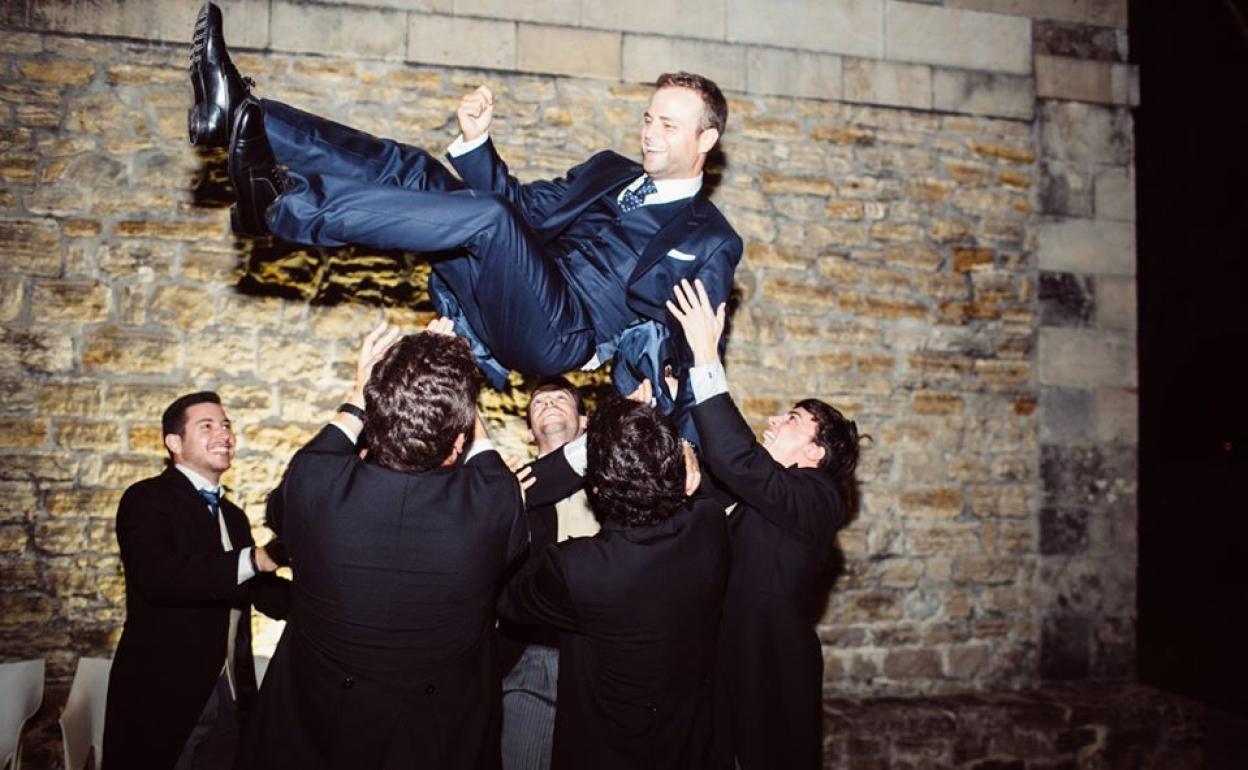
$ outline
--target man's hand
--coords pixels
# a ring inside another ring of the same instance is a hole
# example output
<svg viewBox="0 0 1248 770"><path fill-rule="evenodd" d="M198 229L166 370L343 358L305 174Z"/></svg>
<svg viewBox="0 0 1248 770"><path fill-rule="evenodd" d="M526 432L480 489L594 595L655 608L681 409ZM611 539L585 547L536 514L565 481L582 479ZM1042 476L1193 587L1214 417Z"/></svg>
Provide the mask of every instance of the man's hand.
<svg viewBox="0 0 1248 770"><path fill-rule="evenodd" d="M691 287L687 279L683 280L673 288L675 301L667 300L666 306L680 324L694 358L694 366L704 366L716 363L719 359L718 347L725 323L725 303L721 304L713 310L704 285L697 279Z"/></svg>
<svg viewBox="0 0 1248 770"><path fill-rule="evenodd" d="M457 111L457 117L464 142L470 142L478 138L487 131L492 121L494 101L494 97L491 90L483 85L462 98Z"/></svg>
<svg viewBox="0 0 1248 770"><path fill-rule="evenodd" d="M536 482L536 477L532 475L532 467L518 457L512 456L505 457L505 462L510 470L515 474L521 489L522 501L527 497L527 492Z"/></svg>
<svg viewBox="0 0 1248 770"><path fill-rule="evenodd" d="M271 557L263 546L256 546L253 550L253 554L255 565L258 571L262 573L270 573L278 570L279 564Z"/></svg>
<svg viewBox="0 0 1248 770"><path fill-rule="evenodd" d="M692 496L696 491L700 485L701 481L700 465L698 461L692 444L682 439L682 449L684 460L686 473L685 492L685 496Z"/></svg>
<svg viewBox="0 0 1248 770"><path fill-rule="evenodd" d="M447 336L455 336L454 323L451 319L444 317L437 317L429 322L424 331L435 334Z"/></svg>
<svg viewBox="0 0 1248 770"><path fill-rule="evenodd" d="M355 386L348 401L361 408L364 407L364 389L370 379L374 366L385 354L394 343L404 335L398 327L393 327L383 321L366 336L362 344L357 364Z"/></svg>
<svg viewBox="0 0 1248 770"><path fill-rule="evenodd" d="M638 387L631 393L625 396L626 399L649 406L653 406L655 402L652 383L649 379L644 379Z"/></svg>

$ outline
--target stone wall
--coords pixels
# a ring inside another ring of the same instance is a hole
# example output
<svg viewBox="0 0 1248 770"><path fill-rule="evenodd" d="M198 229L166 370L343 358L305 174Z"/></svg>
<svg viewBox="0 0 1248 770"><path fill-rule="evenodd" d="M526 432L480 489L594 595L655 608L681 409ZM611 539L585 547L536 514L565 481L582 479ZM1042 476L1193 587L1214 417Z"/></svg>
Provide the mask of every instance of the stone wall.
<svg viewBox="0 0 1248 770"><path fill-rule="evenodd" d="M809 394L836 402L876 439L862 460L860 515L841 537L845 565L821 621L828 691L844 695L943 693L1026 687L1047 679L1129 679L1134 657L1136 379L1132 129L1133 69L1126 64L1125 3L1117 0L947 0L943 3L707 0L676 5L560 0L519 4L474 0L300 3L222 2L239 67L258 81L260 93L401 140L440 149L453 138L458 95L485 81L500 95L494 137L515 173L527 180L556 174L602 146L635 156L637 121L655 72L682 67L715 76L728 91L733 115L711 178L715 200L746 240L729 343L729 377L752 423ZM176 394L199 386L219 389L240 432L240 450L227 482L255 520L288 455L326 417L348 386L355 344L380 317L411 326L425 319L424 267L413 255L293 249L229 235L223 157L185 144L186 47L196 3L24 1L0 10L0 430L0 658L48 657L51 686L42 724L49 731L79 655L111 655L125 610L111 518L122 489L161 468L158 414ZM509 445L520 449L520 391L488 395L487 409ZM271 645L276 628L260 623L262 645Z"/></svg>

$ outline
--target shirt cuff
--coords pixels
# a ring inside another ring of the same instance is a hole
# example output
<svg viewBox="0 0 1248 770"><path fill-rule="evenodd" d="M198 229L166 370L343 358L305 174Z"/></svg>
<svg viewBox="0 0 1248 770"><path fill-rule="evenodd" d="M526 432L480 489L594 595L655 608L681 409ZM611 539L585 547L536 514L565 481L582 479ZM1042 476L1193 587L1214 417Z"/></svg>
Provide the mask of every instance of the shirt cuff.
<svg viewBox="0 0 1248 770"><path fill-rule="evenodd" d="M694 366L689 369L689 378L695 403L700 403L720 394L728 392L728 384L722 362L718 361L712 364L701 366Z"/></svg>
<svg viewBox="0 0 1248 770"><path fill-rule="evenodd" d="M563 450L566 460L571 468L577 475L584 476L587 468L587 440L586 433L582 435L570 442L564 445Z"/></svg>
<svg viewBox="0 0 1248 770"><path fill-rule="evenodd" d="M488 132L486 132L472 141L465 141L462 134L453 141L447 150L447 154L452 158L457 158L481 147L489 138Z"/></svg>
<svg viewBox="0 0 1248 770"><path fill-rule="evenodd" d="M491 440L487 438L475 440L464 455L463 460L465 462L482 453L488 451L493 451L495 448Z"/></svg>
<svg viewBox="0 0 1248 770"><path fill-rule="evenodd" d="M353 445L358 443L359 434L336 419L330 423L343 432Z"/></svg>
<svg viewBox="0 0 1248 770"><path fill-rule="evenodd" d="M252 546L242 548L239 552L237 572L237 584L241 584L255 576L255 571L252 566Z"/></svg>

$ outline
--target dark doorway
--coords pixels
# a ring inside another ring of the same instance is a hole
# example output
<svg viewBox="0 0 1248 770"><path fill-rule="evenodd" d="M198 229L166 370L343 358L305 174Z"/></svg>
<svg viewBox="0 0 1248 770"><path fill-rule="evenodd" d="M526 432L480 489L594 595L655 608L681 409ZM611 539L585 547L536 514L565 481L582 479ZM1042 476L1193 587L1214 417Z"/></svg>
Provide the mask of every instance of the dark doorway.
<svg viewBox="0 0 1248 770"><path fill-rule="evenodd" d="M1248 375L1248 195L1248 0L1133 0L1130 5L1130 48L1141 71L1141 104L1136 113L1140 372L1139 673L1145 683L1190 696L1219 707L1248 714L1248 556Z"/></svg>

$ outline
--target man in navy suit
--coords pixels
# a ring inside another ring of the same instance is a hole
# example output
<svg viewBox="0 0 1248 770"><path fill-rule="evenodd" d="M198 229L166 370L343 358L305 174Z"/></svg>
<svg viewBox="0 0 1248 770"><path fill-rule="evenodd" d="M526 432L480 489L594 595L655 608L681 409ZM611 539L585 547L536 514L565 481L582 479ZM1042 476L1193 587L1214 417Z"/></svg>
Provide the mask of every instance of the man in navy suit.
<svg viewBox="0 0 1248 770"><path fill-rule="evenodd" d="M429 292L437 310L455 321L456 332L468 338L490 383L502 388L509 368L531 375L548 375L612 361L616 389L629 394L646 379L661 384L665 367L682 377L688 366L687 352L663 305L672 285L682 279L701 279L715 303L726 301L742 248L741 239L701 190L705 160L724 130L728 106L719 88L705 77L684 73L662 75L641 122L641 164L605 150L556 179L522 183L510 175L488 135L496 102L484 85L462 99L457 114L461 135L448 151L460 181L424 150L371 136L274 101L257 101L228 58L217 8L208 3L200 17L190 64L196 99L189 118L192 143L229 147L229 172L239 198L231 217L238 232L324 246L352 245L430 253L451 252L435 258ZM661 385L654 390L660 407L669 414L677 405Z"/></svg>

